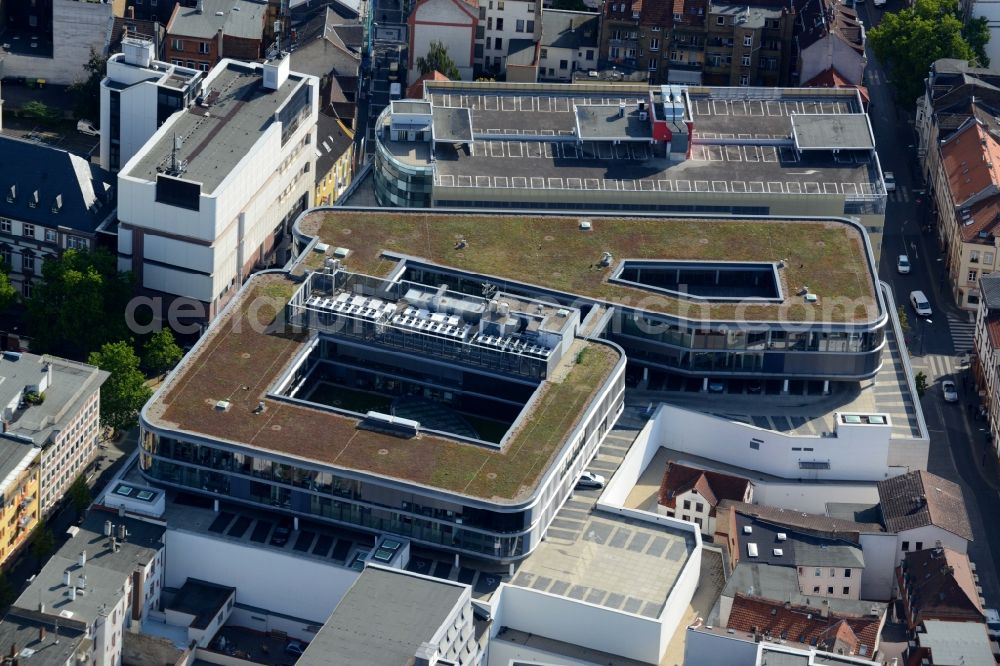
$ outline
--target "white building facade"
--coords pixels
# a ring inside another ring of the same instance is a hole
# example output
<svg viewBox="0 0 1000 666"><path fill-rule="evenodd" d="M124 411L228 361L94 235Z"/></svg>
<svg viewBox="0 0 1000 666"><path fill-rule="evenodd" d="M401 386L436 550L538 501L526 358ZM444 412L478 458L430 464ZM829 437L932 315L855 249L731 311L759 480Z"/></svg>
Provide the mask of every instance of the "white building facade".
<svg viewBox="0 0 1000 666"><path fill-rule="evenodd" d="M296 215L312 204L318 100L318 79L290 72L288 55L262 65L223 60L206 77L199 109L173 115L119 172L119 268L133 271L144 291L190 302L196 319L212 318L254 269L268 265Z"/></svg>

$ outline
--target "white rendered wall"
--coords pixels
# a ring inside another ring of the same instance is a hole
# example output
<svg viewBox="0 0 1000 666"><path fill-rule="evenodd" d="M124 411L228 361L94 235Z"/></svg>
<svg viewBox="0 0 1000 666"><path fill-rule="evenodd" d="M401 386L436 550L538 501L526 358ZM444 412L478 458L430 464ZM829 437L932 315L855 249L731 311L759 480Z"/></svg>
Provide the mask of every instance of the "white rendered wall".
<svg viewBox="0 0 1000 666"><path fill-rule="evenodd" d="M420 72L416 65L417 59L427 55L432 41L438 41L444 44L462 79L470 80L472 76L473 61L472 57L475 34L474 20L471 14L476 9L467 4L467 13L458 6L466 3L453 0L430 0L417 7L411 38L411 54L413 65L410 69L408 83L411 84L419 78Z"/></svg>
<svg viewBox="0 0 1000 666"><path fill-rule="evenodd" d="M865 600L888 601L892 595L897 545L896 535L889 533L860 534L860 545L863 551L866 566L861 575L860 597Z"/></svg>
<svg viewBox="0 0 1000 666"><path fill-rule="evenodd" d="M768 430L665 404L657 412L654 440L667 447L728 464L782 477L811 480L880 480L906 471L888 467L889 434L887 429L869 427L849 429L841 425L837 437L797 436ZM830 460L830 470L799 470L799 460ZM750 448L752 438L760 441L758 449ZM815 449L811 451L792 451L795 447Z"/></svg>
<svg viewBox="0 0 1000 666"><path fill-rule="evenodd" d="M921 544L920 549L935 548L939 540L942 546L963 554L967 552L968 541L948 531L929 524L929 526L908 530L898 533L897 540L896 565L901 564L904 554L902 547L904 541L908 541L908 553L918 549L917 544Z"/></svg>
<svg viewBox="0 0 1000 666"><path fill-rule="evenodd" d="M841 599L859 599L863 569L859 568L850 568L850 577L845 577L845 568L839 567L820 567L805 565L801 565L798 576L800 592L806 596L815 594L825 597ZM849 591L844 593L844 587ZM817 570L820 575L816 575ZM832 587L832 592L828 590Z"/></svg>
<svg viewBox="0 0 1000 666"><path fill-rule="evenodd" d="M684 666L754 666L757 662L757 646L756 642L741 639L734 636L710 633L689 628L686 632L685 641Z"/></svg>
<svg viewBox="0 0 1000 666"><path fill-rule="evenodd" d="M168 529L165 538L170 555L167 559L164 586L180 588L188 578L195 578L237 589L236 599L238 603L309 620L321 626L359 575L356 571L304 557L299 557L256 546L223 540L175 529Z"/></svg>

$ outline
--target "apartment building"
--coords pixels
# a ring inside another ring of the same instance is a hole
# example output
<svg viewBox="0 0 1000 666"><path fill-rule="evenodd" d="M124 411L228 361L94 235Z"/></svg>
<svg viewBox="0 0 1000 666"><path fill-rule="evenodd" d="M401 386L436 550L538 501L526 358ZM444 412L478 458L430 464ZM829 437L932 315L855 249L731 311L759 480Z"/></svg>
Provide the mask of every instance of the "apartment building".
<svg viewBox="0 0 1000 666"><path fill-rule="evenodd" d="M752 501L753 493L753 484L745 478L712 471L699 469L672 461L667 464L658 494L657 513L696 523L704 535L711 536L715 534L716 507L721 500L731 500L748 503Z"/></svg>
<svg viewBox="0 0 1000 666"><path fill-rule="evenodd" d="M533 60L536 54L535 49L543 36L543 2L536 2L532 0L478 0L478 21L475 28L475 37L473 59L475 71L490 77L505 72L508 64L508 57L526 48L531 50Z"/></svg>
<svg viewBox="0 0 1000 666"><path fill-rule="evenodd" d="M196 0L188 6L178 2L166 24L165 60L171 63L206 72L225 58L237 60L253 61L262 58L273 34L267 25L269 7L267 0Z"/></svg>
<svg viewBox="0 0 1000 666"><path fill-rule="evenodd" d="M962 490L956 483L920 469L877 482L883 523L888 531L896 534L896 564L901 563L907 553L942 546L963 554L967 552L968 545L974 538L966 509Z"/></svg>
<svg viewBox="0 0 1000 666"><path fill-rule="evenodd" d="M33 286L41 279L44 261L57 257L67 249L91 249L96 247L98 235L115 221L116 199L114 177L104 170L69 152L34 142L3 136L0 140L0 191L0 263L9 271L12 284L25 299L31 295Z"/></svg>
<svg viewBox="0 0 1000 666"><path fill-rule="evenodd" d="M985 415L989 424L990 444L995 456L1000 456L1000 390L1000 274L992 274L980 278L979 285L981 296L977 312L975 332L975 353L972 366L976 385L981 393L981 410Z"/></svg>
<svg viewBox="0 0 1000 666"><path fill-rule="evenodd" d="M132 518L93 507L82 525L73 527L71 536L48 561L14 603L0 624L0 637L7 638L26 624L42 625L52 630L51 634L36 631L39 643L47 649L39 649L40 656L69 650L74 653L73 664L87 663L96 666L117 666L121 664L126 631L137 631L152 610L158 610L165 568L164 541L165 525ZM35 649L25 644L19 647L12 643L5 648L21 655L20 648ZM86 640L76 641L81 634ZM60 647L65 639L67 647Z"/></svg>
<svg viewBox="0 0 1000 666"><path fill-rule="evenodd" d="M155 43L149 39L133 36L122 39L122 52L109 57L106 68L106 77L101 81L100 162L102 169L116 172L137 153L172 114L189 108L200 94L204 73L200 70L157 60Z"/></svg>
<svg viewBox="0 0 1000 666"><path fill-rule="evenodd" d="M0 564L4 563L29 542L30 535L41 519L39 451L28 441L22 440L10 432L0 432L0 501Z"/></svg>
<svg viewBox="0 0 1000 666"><path fill-rule="evenodd" d="M1000 137L995 120L983 121L974 116L968 118L948 138L939 140L936 149L939 153L936 172L932 177L938 214L938 229L945 248L945 264L952 296L959 307L972 311L976 310L980 301L979 280L996 270L1000 221Z"/></svg>
<svg viewBox="0 0 1000 666"><path fill-rule="evenodd" d="M172 300L179 297L192 305L196 320L212 319L254 268L272 264L293 218L311 204L315 186L316 130L319 91L317 78L290 71L289 56L284 54L261 65L223 60L205 77L199 96L184 112L172 114L119 172L119 268L132 271L143 291Z"/></svg>
<svg viewBox="0 0 1000 666"><path fill-rule="evenodd" d="M25 79L51 84L68 85L84 78L86 73L82 66L88 62L92 51L102 55L107 53L109 31L114 17L124 15L124 0L97 2L89 0L33 0L29 2L18 0L3 4L4 31L0 55L3 61L3 77Z"/></svg>
<svg viewBox="0 0 1000 666"><path fill-rule="evenodd" d="M617 2L604 4L600 57L601 68L615 67L647 73L651 84L699 84L723 86L780 86L795 85L830 67L847 71L846 76L854 83L859 57L863 72L864 32L854 10L840 3L823 0L793 0L786 2L729 3L700 0L688 0L679 3Z"/></svg>
<svg viewBox="0 0 1000 666"><path fill-rule="evenodd" d="M878 257L885 209L885 188L868 119L856 89L724 88L595 83L573 85L425 81L421 100L394 100L375 123L374 187L376 200L383 206L659 211L684 213L707 212L724 214L850 216L860 219L871 237ZM840 127L835 139L827 130Z"/></svg>
<svg viewBox="0 0 1000 666"><path fill-rule="evenodd" d="M62 498L74 480L90 466L97 454L99 437L100 388L109 374L93 366L55 357L5 351L0 359L0 404L5 435L40 448L40 474L41 492L39 496L42 516L47 514Z"/></svg>
<svg viewBox="0 0 1000 666"><path fill-rule="evenodd" d="M538 80L569 82L577 71L592 70L597 67L597 60L600 20L600 14L596 13L579 12L545 9L542 14L543 24L539 53Z"/></svg>
<svg viewBox="0 0 1000 666"><path fill-rule="evenodd" d="M978 578L967 555L944 547L932 547L908 553L896 570L897 583L899 592L900 617L906 622L908 630L913 631L927 620L985 623L986 618L978 586Z"/></svg>

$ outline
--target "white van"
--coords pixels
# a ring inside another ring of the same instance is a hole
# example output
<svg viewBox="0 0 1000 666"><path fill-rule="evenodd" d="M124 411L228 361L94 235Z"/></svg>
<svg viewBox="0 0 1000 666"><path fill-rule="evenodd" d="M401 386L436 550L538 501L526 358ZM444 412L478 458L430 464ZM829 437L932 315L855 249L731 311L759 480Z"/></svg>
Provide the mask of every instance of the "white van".
<svg viewBox="0 0 1000 666"><path fill-rule="evenodd" d="M930 317L932 314L932 309L928 300L922 291L918 290L915 290L910 293L910 302L917 315L924 317Z"/></svg>

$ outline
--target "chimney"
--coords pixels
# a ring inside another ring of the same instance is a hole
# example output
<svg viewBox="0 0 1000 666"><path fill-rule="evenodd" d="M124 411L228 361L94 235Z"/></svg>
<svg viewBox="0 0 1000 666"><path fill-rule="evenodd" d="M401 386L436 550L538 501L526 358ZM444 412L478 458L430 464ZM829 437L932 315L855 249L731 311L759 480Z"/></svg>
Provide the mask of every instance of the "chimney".
<svg viewBox="0 0 1000 666"><path fill-rule="evenodd" d="M43 643L45 641L46 635L46 630L44 626L40 626L39 629L39 635L38 639L39 643Z"/></svg>
<svg viewBox="0 0 1000 666"><path fill-rule="evenodd" d="M127 534L126 525L122 523L118 525L118 540L123 543L126 539Z"/></svg>
<svg viewBox="0 0 1000 666"><path fill-rule="evenodd" d="M10 652L9 657L13 660L17 654L17 648L16 643L12 643L10 648Z"/></svg>
<svg viewBox="0 0 1000 666"><path fill-rule="evenodd" d="M86 561L87 557L85 549L79 553L78 563L81 568L86 566Z"/></svg>
<svg viewBox="0 0 1000 666"><path fill-rule="evenodd" d="M135 17L134 12L134 7L132 6L127 7L128 17L130 20L134 20Z"/></svg>
<svg viewBox="0 0 1000 666"><path fill-rule="evenodd" d="M64 573L64 577L63 584L68 587L72 585L72 572L67 569Z"/></svg>
<svg viewBox="0 0 1000 666"><path fill-rule="evenodd" d="M821 604L821 617L825 618L829 618L829 600L824 599Z"/></svg>

